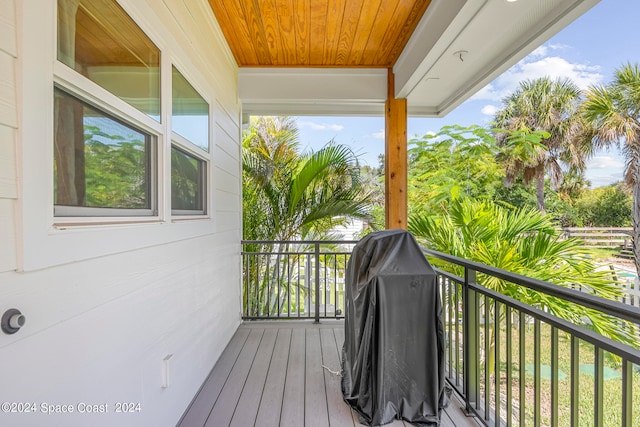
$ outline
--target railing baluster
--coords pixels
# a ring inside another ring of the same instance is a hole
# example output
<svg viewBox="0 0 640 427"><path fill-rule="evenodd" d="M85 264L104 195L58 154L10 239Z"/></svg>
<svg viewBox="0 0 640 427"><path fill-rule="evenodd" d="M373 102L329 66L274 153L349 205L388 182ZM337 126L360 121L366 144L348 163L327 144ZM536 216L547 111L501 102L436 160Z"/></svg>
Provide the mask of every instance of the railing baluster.
<svg viewBox="0 0 640 427"><path fill-rule="evenodd" d="M267 287L266 292L266 313L267 317L270 317L270 308L271 286L271 255L268 255L267 257L266 280Z"/></svg>
<svg viewBox="0 0 640 427"><path fill-rule="evenodd" d="M479 389L478 372L479 357L478 344L479 327L478 323L478 300L476 292L470 289L469 285L476 282L476 271L469 269L465 269L465 277L463 293L463 316L464 338L463 351L464 377L466 403L466 413L472 414L471 404L479 405L478 393Z"/></svg>
<svg viewBox="0 0 640 427"><path fill-rule="evenodd" d="M281 313L280 300L280 295L282 291L281 288L281 280L282 280L281 276L280 263L281 265L280 254L279 252L276 256L276 264L274 268L275 268L277 274L276 281L277 288L276 299L276 317L280 317Z"/></svg>
<svg viewBox="0 0 640 427"><path fill-rule="evenodd" d="M541 348L541 341L540 320L535 318L534 325L534 426L539 427L541 422L541 413L540 409L541 399Z"/></svg>
<svg viewBox="0 0 640 427"><path fill-rule="evenodd" d="M579 339L573 335L571 338L571 411L571 426L579 426Z"/></svg>
<svg viewBox="0 0 640 427"><path fill-rule="evenodd" d="M301 310L300 303L301 285L300 287L301 266L303 258L302 255L298 255L297 266L297 279L298 283L296 293L296 306L297 318L300 318Z"/></svg>
<svg viewBox="0 0 640 427"><path fill-rule="evenodd" d="M512 393L512 375L513 363L512 359L513 355L512 348L512 315L511 308L508 304L505 308L506 330L506 426L511 427L512 425L513 410Z"/></svg>
<svg viewBox="0 0 640 427"><path fill-rule="evenodd" d="M491 393L491 388L490 373L492 367L490 361L492 356L491 352L490 307L489 298L485 295L483 298L484 310L483 314L484 320L484 376L483 380L485 389L484 390L484 416L487 423L490 419L490 412L491 407L490 403Z"/></svg>
<svg viewBox="0 0 640 427"><path fill-rule="evenodd" d="M454 331L453 328L453 309L452 309L454 301L452 295L452 284L450 280L441 275L438 275L438 280L442 282L447 294L443 294L444 300L446 302L447 316L447 329L446 333L449 341L447 348L448 354L448 367L449 377L452 377L454 363L453 358L453 350L455 348L454 342L458 338L453 336ZM458 372L455 372L456 378L458 377ZM455 385L458 385L457 380Z"/></svg>
<svg viewBox="0 0 640 427"><path fill-rule="evenodd" d="M558 380L559 370L558 361L559 357L558 340L558 331L556 327L552 326L551 329L551 402L551 427L558 427Z"/></svg>
<svg viewBox="0 0 640 427"><path fill-rule="evenodd" d="M526 426L526 390L525 367L526 360L525 357L525 352L526 344L525 339L526 317L524 312L520 311L519 316L519 412L520 426Z"/></svg>
<svg viewBox="0 0 640 427"><path fill-rule="evenodd" d="M306 284L307 299L306 310L306 317L311 318L311 296L313 292L312 289L316 287L312 283L312 258L308 253L306 257L305 280Z"/></svg>
<svg viewBox="0 0 640 427"><path fill-rule="evenodd" d="M464 377L466 374L466 368L464 365L464 361L461 367L460 361L461 357L461 345L464 345L460 341L460 323L458 319L460 315L459 310L461 299L460 284L456 282L454 283L455 299L455 315L454 319L455 339L456 380L456 384L460 386L461 385L464 387L465 382ZM462 377L462 384L459 382Z"/></svg>
<svg viewBox="0 0 640 427"><path fill-rule="evenodd" d="M324 261L322 270L323 272L323 284L322 295L324 303L324 317L326 317L327 313L327 293L328 295L327 288L328 284L327 275L327 254L323 254L323 257Z"/></svg>
<svg viewBox="0 0 640 427"><path fill-rule="evenodd" d="M633 419L633 365L627 360L623 359L622 364L622 427L631 427Z"/></svg>
<svg viewBox="0 0 640 427"><path fill-rule="evenodd" d="M495 310L493 326L495 339L494 352L495 367L494 370L494 378L495 386L494 384L495 396L495 426L500 427L501 413L500 409L501 403L501 387L500 382L501 378L500 363L500 347L501 343L500 336L500 324L501 304L494 300L494 306Z"/></svg>
<svg viewBox="0 0 640 427"><path fill-rule="evenodd" d="M320 309L320 245L316 242L314 245L315 275L315 282L314 286L315 294L315 316L314 323L319 323L320 315L319 311Z"/></svg>
<svg viewBox="0 0 640 427"><path fill-rule="evenodd" d="M291 297L292 283L290 257L290 253L288 253L287 256L287 284L288 282L287 291L287 317L291 317Z"/></svg>
<svg viewBox="0 0 640 427"><path fill-rule="evenodd" d="M333 283L334 289L334 317L338 318L338 308L339 304L338 295L338 277L337 273L338 267L337 262L338 256L336 255L338 254L334 255L334 278Z"/></svg>
<svg viewBox="0 0 640 427"><path fill-rule="evenodd" d="M263 276L262 271L260 260L261 256L258 257L259 262L257 276L258 274L258 279L256 282L256 306L255 310L258 317L262 314L262 295L264 291L261 286L261 282L264 279L260 277Z"/></svg>
<svg viewBox="0 0 640 427"><path fill-rule="evenodd" d="M604 418L604 353L603 349L596 345L594 349L594 427L602 427Z"/></svg>

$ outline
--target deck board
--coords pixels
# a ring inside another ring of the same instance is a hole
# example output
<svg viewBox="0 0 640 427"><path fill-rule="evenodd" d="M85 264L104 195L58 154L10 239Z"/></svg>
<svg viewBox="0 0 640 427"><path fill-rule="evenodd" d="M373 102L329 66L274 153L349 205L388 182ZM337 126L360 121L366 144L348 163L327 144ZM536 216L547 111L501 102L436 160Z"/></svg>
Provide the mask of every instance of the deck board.
<svg viewBox="0 0 640 427"><path fill-rule="evenodd" d="M328 427L329 423L326 394L326 389L324 375L324 370L322 367L322 359L319 329L315 328L306 329L306 359L305 396L314 396L314 399L305 399L305 426L320 427Z"/></svg>
<svg viewBox="0 0 640 427"><path fill-rule="evenodd" d="M290 345L291 341L291 329L279 329L277 332L277 337L274 350L268 372L257 416L261 426L270 427L275 427L279 426L283 399Z"/></svg>
<svg viewBox="0 0 640 427"><path fill-rule="evenodd" d="M264 388L269 366L271 360L278 331L274 329L264 330L264 332L253 363L241 395L236 406L241 410L237 410L232 419L231 427L246 427L254 424L256 420L259 407Z"/></svg>
<svg viewBox="0 0 640 427"><path fill-rule="evenodd" d="M340 371L344 329L343 323L328 321L318 325L307 322L253 322L241 325L179 423L178 427L239 426L282 427L297 426L360 427L358 416L342 399L340 377L330 372L323 365L333 371ZM461 402L454 396L450 405L442 414L441 427L479 427L475 419L464 415ZM412 426L408 422L396 420L389 427Z"/></svg>
<svg viewBox="0 0 640 427"><path fill-rule="evenodd" d="M305 330L297 328L292 330L292 334L286 378L285 387L282 404L282 411L280 425L304 426L304 412L305 380L304 376L305 370Z"/></svg>
<svg viewBox="0 0 640 427"><path fill-rule="evenodd" d="M264 331L259 329L252 329L243 347L223 389L214 405L210 415L204 427L210 427L229 426L234 414L239 399L251 367Z"/></svg>
<svg viewBox="0 0 640 427"><path fill-rule="evenodd" d="M204 426L213 406L221 392L236 361L250 333L250 329L239 329L235 334L220 357L212 371L181 421L180 427L193 426Z"/></svg>
<svg viewBox="0 0 640 427"><path fill-rule="evenodd" d="M340 376L328 371L339 372L341 368L341 364L338 355L338 348L335 335L333 329L320 329L320 335L322 354L322 365L326 368L324 374L326 389L326 397L329 416L329 423L331 426L346 427L354 427L354 422L349 408L342 399Z"/></svg>

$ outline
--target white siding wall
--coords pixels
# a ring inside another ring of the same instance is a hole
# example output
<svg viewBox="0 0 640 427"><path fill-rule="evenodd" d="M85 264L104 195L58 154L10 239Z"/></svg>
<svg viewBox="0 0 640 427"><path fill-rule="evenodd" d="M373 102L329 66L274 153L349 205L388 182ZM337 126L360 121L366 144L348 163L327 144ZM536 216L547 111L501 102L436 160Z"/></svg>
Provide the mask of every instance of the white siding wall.
<svg viewBox="0 0 640 427"><path fill-rule="evenodd" d="M55 425L74 426L174 426L206 377L240 322L240 263L241 215L239 119L240 114L237 96L237 69L205 0L123 0L122 4L145 29L152 28L170 45L183 47L180 60L206 79L212 90L214 122L211 195L215 212L205 233L189 232L188 239L169 238L164 242L145 247L23 272L20 267L21 254L28 215L22 183L42 172L24 168L21 158L35 144L22 135L20 124L29 117L21 117L21 80L27 73L21 71L20 37L27 29L21 29L22 0L0 0L0 202L0 315L8 308L17 307L27 316L26 326L14 335L0 334L0 402L34 402L41 411L41 404L77 405L82 402L108 405L108 414L9 414L0 412L0 425L23 426ZM114 412L116 402L141 403L141 413L119 414ZM170 387L162 389L162 360L170 354ZM131 227L131 240L145 228L158 225ZM47 0L42 13L51 13L56 0ZM94 246L102 245L98 232ZM164 228L182 226L167 223Z"/></svg>
<svg viewBox="0 0 640 427"><path fill-rule="evenodd" d="M17 50L15 21L16 17L14 0L0 0L0 63L0 272L9 271L16 268L15 215L15 206L17 195L15 142L17 123L17 103L15 65L17 54Z"/></svg>

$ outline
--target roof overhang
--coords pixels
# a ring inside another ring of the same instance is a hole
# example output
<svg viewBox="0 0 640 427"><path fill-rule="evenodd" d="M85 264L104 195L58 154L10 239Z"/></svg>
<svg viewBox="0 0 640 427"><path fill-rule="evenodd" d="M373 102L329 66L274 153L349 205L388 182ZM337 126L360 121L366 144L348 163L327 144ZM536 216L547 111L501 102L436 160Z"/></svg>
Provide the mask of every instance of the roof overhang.
<svg viewBox="0 0 640 427"><path fill-rule="evenodd" d="M510 2L506 0L432 0L393 68L395 76L395 97L408 99L408 115L416 117L442 117L523 58L596 4L600 0L554 0L536 1L522 0ZM387 94L387 70L382 68L274 68L248 67L239 69L239 94L245 115L382 115Z"/></svg>

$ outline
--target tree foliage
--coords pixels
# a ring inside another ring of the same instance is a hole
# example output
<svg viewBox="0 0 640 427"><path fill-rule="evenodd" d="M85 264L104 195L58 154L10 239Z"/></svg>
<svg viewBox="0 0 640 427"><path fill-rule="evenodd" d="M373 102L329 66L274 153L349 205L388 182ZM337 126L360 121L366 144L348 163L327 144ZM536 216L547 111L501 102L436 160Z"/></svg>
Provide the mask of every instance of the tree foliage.
<svg viewBox="0 0 640 427"><path fill-rule="evenodd" d="M254 120L243 138L243 197L244 239L287 240L295 237L304 238L311 236L317 237L349 218L368 218L369 195L364 189L356 156L349 147L331 142L316 152L298 153L299 142L297 128L290 118L261 117Z"/></svg>
<svg viewBox="0 0 640 427"><path fill-rule="evenodd" d="M632 225L632 198L628 190L624 184L620 183L616 183L609 186L592 189L584 192L575 202L576 220L574 225L579 226L606 227L628 227Z"/></svg>
<svg viewBox="0 0 640 427"><path fill-rule="evenodd" d="M129 140L120 135L109 135L96 126L85 125L84 129L85 147L84 159L85 163L86 200L85 205L95 207L126 208L142 208L146 207L148 197L147 190L145 145L144 141L136 139Z"/></svg>
<svg viewBox="0 0 640 427"><path fill-rule="evenodd" d="M518 174L522 174L525 183L535 182L538 207L541 212L545 210L544 197L545 173L549 176L552 188L556 188L561 184L564 170L573 169L581 171L585 169L585 161L591 150L589 143L590 131L579 113L582 93L576 84L569 80L552 80L546 76L538 79L522 81L517 90L503 100L503 108L495 115L495 123L498 128L523 133L525 144L515 144L525 149L506 151L505 163L507 183L511 183ZM545 137L537 144L531 144L526 140L526 136L537 131L545 133ZM498 132L498 140L501 145L513 138L514 134Z"/></svg>
<svg viewBox="0 0 640 427"><path fill-rule="evenodd" d="M465 198L452 202L444 213L436 215L423 215L412 217L409 224L410 231L422 238L430 248L481 263L569 288L581 287L594 294L612 300L620 300L624 293L607 271L598 270L592 260L586 256L585 250L580 241L573 239L561 240L559 233L548 215L532 209L509 209L490 202ZM484 286L577 324L591 327L601 334L626 343L635 343L635 339L631 328L620 327L619 320L604 314L521 286L496 277L483 276L479 280ZM589 319L588 325L584 321L585 317Z"/></svg>
<svg viewBox="0 0 640 427"><path fill-rule="evenodd" d="M589 89L583 108L584 117L588 120L597 131L594 138L595 146L607 146L613 144L622 145L626 160L625 175L625 180L633 189L633 235L636 270L640 273L640 65L628 63L617 69L612 82L605 86L594 86Z"/></svg>
<svg viewBox="0 0 640 427"><path fill-rule="evenodd" d="M426 212L439 211L452 200L457 200L464 196L483 198L490 198L501 185L501 179L505 175L496 161L498 150L493 135L486 129L476 125L468 127L454 125L443 127L438 133L425 135L420 138L415 138L409 141L410 147L408 151L409 158L408 199L412 212Z"/></svg>

